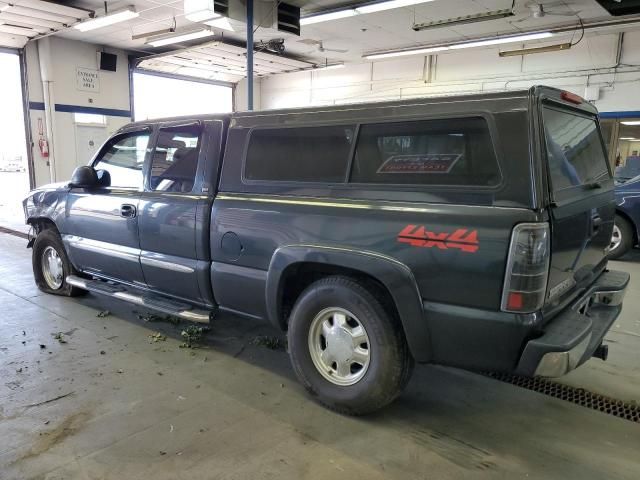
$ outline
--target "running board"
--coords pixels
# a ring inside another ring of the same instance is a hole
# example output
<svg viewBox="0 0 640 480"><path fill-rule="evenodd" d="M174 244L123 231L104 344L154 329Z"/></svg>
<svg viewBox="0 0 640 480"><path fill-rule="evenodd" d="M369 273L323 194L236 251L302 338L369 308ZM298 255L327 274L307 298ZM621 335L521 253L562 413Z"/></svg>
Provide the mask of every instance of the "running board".
<svg viewBox="0 0 640 480"><path fill-rule="evenodd" d="M128 302L194 322L205 323L209 323L213 312L194 308L192 305L164 297L128 290L124 285L109 283L105 281L87 279L72 275L66 278L66 283L72 286Z"/></svg>

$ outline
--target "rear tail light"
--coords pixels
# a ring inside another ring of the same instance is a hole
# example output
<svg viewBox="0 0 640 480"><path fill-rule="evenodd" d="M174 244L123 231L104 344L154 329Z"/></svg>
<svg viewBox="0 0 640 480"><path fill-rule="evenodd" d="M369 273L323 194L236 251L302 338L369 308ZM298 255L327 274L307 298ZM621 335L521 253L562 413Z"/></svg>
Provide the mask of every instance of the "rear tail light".
<svg viewBox="0 0 640 480"><path fill-rule="evenodd" d="M527 313L536 311L543 306L546 293L550 254L550 236L548 223L524 223L515 226L513 230L511 240L505 276L501 306L502 310L508 312Z"/></svg>

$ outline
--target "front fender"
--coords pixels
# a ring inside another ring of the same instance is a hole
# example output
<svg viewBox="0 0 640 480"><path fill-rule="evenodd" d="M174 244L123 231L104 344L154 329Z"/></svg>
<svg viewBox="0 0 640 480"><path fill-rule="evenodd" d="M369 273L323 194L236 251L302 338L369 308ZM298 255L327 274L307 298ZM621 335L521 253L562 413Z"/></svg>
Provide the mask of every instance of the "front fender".
<svg viewBox="0 0 640 480"><path fill-rule="evenodd" d="M52 221L61 233L63 231L64 209L67 189L57 188L55 189L41 189L32 191L23 201L23 205L25 214L25 220L27 224L33 224L42 219L46 219Z"/></svg>
<svg viewBox="0 0 640 480"><path fill-rule="evenodd" d="M409 347L416 361L427 362L431 357L430 337L427 322L423 314L422 301L415 279L411 271L406 265L391 257L377 253L337 247L310 245L292 245L280 247L275 251L270 263L266 283L266 303L268 318L276 326L282 329L286 328L286 321L283 317L280 299L282 295L283 283L283 273L295 264L310 262L342 267L361 272L376 279L387 288L392 297L399 315Z"/></svg>

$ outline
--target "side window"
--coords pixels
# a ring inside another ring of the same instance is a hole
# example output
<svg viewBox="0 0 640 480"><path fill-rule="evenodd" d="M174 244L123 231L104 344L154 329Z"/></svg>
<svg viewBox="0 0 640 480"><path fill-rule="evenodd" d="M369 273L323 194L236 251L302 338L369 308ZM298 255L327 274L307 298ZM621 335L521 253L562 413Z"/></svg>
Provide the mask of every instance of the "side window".
<svg viewBox="0 0 640 480"><path fill-rule="evenodd" d="M244 175L247 180L287 181L300 182L343 182L346 176L349 154L356 126L333 126L257 129L251 132L245 165Z"/></svg>
<svg viewBox="0 0 640 480"><path fill-rule="evenodd" d="M104 170L108 172L110 179L110 186L116 187L139 188L143 187L143 175L142 171L150 135L149 132L137 132L116 137L110 142L106 146L101 156L93 165L96 170Z"/></svg>
<svg viewBox="0 0 640 480"><path fill-rule="evenodd" d="M356 151L350 181L356 183L434 185L491 186L499 184L501 179L498 165L487 123L483 118L471 118L430 120L362 125L356 147Z"/></svg>
<svg viewBox="0 0 640 480"><path fill-rule="evenodd" d="M149 186L151 190L171 192L189 192L193 190L197 169L201 130L201 126L196 124L182 126L161 128L158 137L152 158Z"/></svg>

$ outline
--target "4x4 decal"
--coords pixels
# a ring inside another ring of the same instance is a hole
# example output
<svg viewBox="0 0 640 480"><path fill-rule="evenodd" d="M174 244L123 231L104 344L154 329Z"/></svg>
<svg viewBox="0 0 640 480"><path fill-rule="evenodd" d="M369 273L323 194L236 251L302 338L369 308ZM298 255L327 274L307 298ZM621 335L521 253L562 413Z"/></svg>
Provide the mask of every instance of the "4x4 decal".
<svg viewBox="0 0 640 480"><path fill-rule="evenodd" d="M441 249L447 249L454 248L465 252L474 253L479 249L479 243L477 234L477 230L458 229L451 233L436 233L429 231L423 226L408 225L397 235L397 241L403 243L407 243L413 246L420 247L435 247Z"/></svg>

